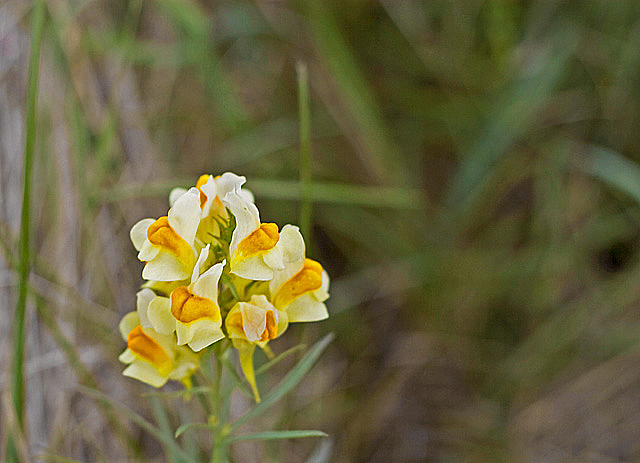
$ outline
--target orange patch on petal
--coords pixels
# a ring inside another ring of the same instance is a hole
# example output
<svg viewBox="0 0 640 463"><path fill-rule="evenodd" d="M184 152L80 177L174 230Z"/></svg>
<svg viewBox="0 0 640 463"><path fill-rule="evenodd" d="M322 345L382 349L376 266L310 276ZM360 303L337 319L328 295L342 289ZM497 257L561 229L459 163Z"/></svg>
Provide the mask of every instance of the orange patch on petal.
<svg viewBox="0 0 640 463"><path fill-rule="evenodd" d="M200 205L201 209L203 208L207 200L207 198L206 194L202 192L201 187L208 181L209 177L209 175L205 174L201 175L196 183L196 188L199 190L200 194Z"/></svg>
<svg viewBox="0 0 640 463"><path fill-rule="evenodd" d="M129 332L127 340L127 347L138 357L154 365L161 373L165 374L171 371L173 361L169 355L159 343L145 333L139 325Z"/></svg>
<svg viewBox="0 0 640 463"><path fill-rule="evenodd" d="M279 239L279 235L278 226L274 223L263 223L261 226L241 241L238 245L236 252L236 256L235 260L248 257L268 251L276 245Z"/></svg>
<svg viewBox="0 0 640 463"><path fill-rule="evenodd" d="M150 243L160 247L176 256L186 267L194 266L195 260L191 246L170 227L167 215L159 218L147 228L147 237Z"/></svg>
<svg viewBox="0 0 640 463"><path fill-rule="evenodd" d="M306 293L319 289L322 285L322 274L323 270L321 265L317 262L310 259L306 259L303 268L286 282L278 291L274 297L273 302L274 306L281 308L285 307L299 297Z"/></svg>
<svg viewBox="0 0 640 463"><path fill-rule="evenodd" d="M182 286L175 289L171 292L170 299L171 304L170 309L173 316L179 321L186 324L205 318L213 320L215 322L221 323L221 315L218 307L212 300L194 295L187 287Z"/></svg>
<svg viewBox="0 0 640 463"><path fill-rule="evenodd" d="M264 341L271 340L276 338L278 333L277 326L277 322L275 317L275 313L270 309L266 314L266 325L264 330L261 336L260 341Z"/></svg>

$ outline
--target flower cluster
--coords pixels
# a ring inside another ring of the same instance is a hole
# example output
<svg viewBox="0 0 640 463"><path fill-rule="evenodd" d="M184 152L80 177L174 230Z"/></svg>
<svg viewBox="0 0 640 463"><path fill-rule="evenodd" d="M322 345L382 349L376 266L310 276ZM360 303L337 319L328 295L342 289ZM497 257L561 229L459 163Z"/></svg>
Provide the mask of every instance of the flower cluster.
<svg viewBox="0 0 640 463"><path fill-rule="evenodd" d="M122 373L159 388L170 379L182 381L188 387L192 375L199 367L201 354L205 348L227 337L238 351L243 372L259 402L253 366L253 355L256 345L268 352L268 342L282 335L290 323L317 321L329 317L324 301L328 298L329 277L319 263L305 257L305 243L297 226L286 225L281 229L274 223L262 223L252 194L242 187L246 178L228 172L220 176L202 175L192 189L173 189L169 197L170 207L167 215L156 219L143 219L132 227L130 235L140 260L145 263L142 275L147 281L137 295L137 310L124 315L119 327L128 347L118 359L128 365Z"/></svg>

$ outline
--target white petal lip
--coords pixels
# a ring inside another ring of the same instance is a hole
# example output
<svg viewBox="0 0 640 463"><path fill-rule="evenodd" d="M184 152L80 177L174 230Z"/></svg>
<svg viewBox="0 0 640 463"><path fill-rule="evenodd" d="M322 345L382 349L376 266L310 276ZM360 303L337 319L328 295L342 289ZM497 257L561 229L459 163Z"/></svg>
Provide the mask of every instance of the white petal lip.
<svg viewBox="0 0 640 463"><path fill-rule="evenodd" d="M156 296L152 290L146 288L139 291L136 295L137 301L136 305L139 318L140 322L140 325L144 328L150 327L151 325L147 316L149 304Z"/></svg>
<svg viewBox="0 0 640 463"><path fill-rule="evenodd" d="M131 330L132 330L140 323L140 319L138 314L136 311L125 314L119 323L119 330L123 339L126 341Z"/></svg>
<svg viewBox="0 0 640 463"><path fill-rule="evenodd" d="M177 344L180 345L188 344L190 348L196 352L216 342L224 337L220 327L218 324L209 319L200 319L189 324L185 324L178 322L176 324Z"/></svg>
<svg viewBox="0 0 640 463"><path fill-rule="evenodd" d="M210 245L208 243L205 248L202 249L198 258L194 266L191 278L191 283L195 282L198 278L200 274L200 269L208 257Z"/></svg>
<svg viewBox="0 0 640 463"><path fill-rule="evenodd" d="M170 334L174 332L176 327L176 321L171 313L170 306L170 299L163 297L155 297L148 306L148 318L154 330L161 334Z"/></svg>
<svg viewBox="0 0 640 463"><path fill-rule="evenodd" d="M262 281L267 281L272 279L274 274L274 270L265 263L262 255L256 255L241 260L231 265L230 271L236 275L248 279Z"/></svg>
<svg viewBox="0 0 640 463"><path fill-rule="evenodd" d="M182 264L174 255L164 251L160 251L155 258L147 262L142 272L142 277L147 280L166 281L177 281L187 279L191 274L185 270Z"/></svg>
<svg viewBox="0 0 640 463"><path fill-rule="evenodd" d="M171 208L168 213L168 222L172 229L190 245L193 246L196 233L200 220L201 215L200 204L200 193L196 188L192 188L186 193L179 197Z"/></svg>
<svg viewBox="0 0 640 463"><path fill-rule="evenodd" d="M260 223L259 212L257 208L253 203L249 202L242 198L239 188L236 187L234 190L226 194L222 200L224 205L229 208L235 217L236 221L236 227L233 232L230 247L230 255L234 255L238 245L241 241L254 231L260 227Z"/></svg>
<svg viewBox="0 0 640 463"><path fill-rule="evenodd" d="M231 172L225 172L216 180L217 190L217 194L221 199L225 197L229 192L233 191L237 188L242 196L243 189L241 189L242 185L246 182L246 178L243 176L239 176ZM249 201L253 203L253 200Z"/></svg>
<svg viewBox="0 0 640 463"><path fill-rule="evenodd" d="M266 327L266 311L263 309L251 303L240 303L240 310L242 315L243 325L243 329L246 337L249 341L254 342L259 341L262 334Z"/></svg>
<svg viewBox="0 0 640 463"><path fill-rule="evenodd" d="M160 375L155 367L149 363L142 360L137 359L132 363L123 371L123 375L133 378L148 384L154 387L162 387L167 381L169 377Z"/></svg>
<svg viewBox="0 0 640 463"><path fill-rule="evenodd" d="M179 187L177 188L172 189L169 195L169 202L171 208L179 198L187 192L187 189Z"/></svg>
<svg viewBox="0 0 640 463"><path fill-rule="evenodd" d="M136 223L130 230L130 237L133 244L136 250L140 251L147 238L146 232L148 228L155 220L151 218L145 218Z"/></svg>
<svg viewBox="0 0 640 463"><path fill-rule="evenodd" d="M191 289L195 295L206 298L214 302L217 307L218 291L218 283L227 260L223 260L223 261L214 265L201 275L197 279L192 285Z"/></svg>
<svg viewBox="0 0 640 463"><path fill-rule="evenodd" d="M289 322L309 322L318 321L326 319L329 315L325 304L319 301L310 293L306 293L296 299L287 306L284 310L287 314L289 318Z"/></svg>

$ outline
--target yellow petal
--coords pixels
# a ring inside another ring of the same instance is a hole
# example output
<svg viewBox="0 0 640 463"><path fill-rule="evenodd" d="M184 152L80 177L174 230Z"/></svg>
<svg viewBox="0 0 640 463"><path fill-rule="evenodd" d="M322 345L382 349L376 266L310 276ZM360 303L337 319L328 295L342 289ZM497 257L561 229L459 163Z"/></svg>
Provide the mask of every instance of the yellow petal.
<svg viewBox="0 0 640 463"><path fill-rule="evenodd" d="M176 324L177 343L180 345L188 344L190 348L197 352L206 347L218 341L224 337L219 324L209 319L201 319L189 324L178 322Z"/></svg>
<svg viewBox="0 0 640 463"><path fill-rule="evenodd" d="M139 316L137 312L129 312L122 318L119 324L119 330L123 339L127 341L129 334L134 328L140 324L140 320Z"/></svg>
<svg viewBox="0 0 640 463"><path fill-rule="evenodd" d="M163 297L156 297L148 304L148 313L147 311L148 318L154 330L161 334L170 334L175 331L176 321L174 317L172 316L170 308L170 299Z"/></svg>
<svg viewBox="0 0 640 463"><path fill-rule="evenodd" d="M162 386L168 381L168 376L162 374L152 365L144 361L136 360L127 367L123 372L123 376L131 377L145 383L157 388Z"/></svg>
<svg viewBox="0 0 640 463"><path fill-rule="evenodd" d="M264 223L259 227L239 242L233 258L235 260L239 260L259 254L262 254L274 248L278 242L279 236L278 226L274 223Z"/></svg>
<svg viewBox="0 0 640 463"><path fill-rule="evenodd" d="M142 275L143 279L159 281L177 281L186 279L191 276L190 268L186 267L177 257L172 254L162 250L152 260L148 261L143 270Z"/></svg>
<svg viewBox="0 0 640 463"><path fill-rule="evenodd" d="M191 246L170 224L168 216L163 216L158 219L147 228L147 238L150 243L168 253L172 254L186 268L191 270L195 262L194 252ZM179 199L176 205L181 204Z"/></svg>
<svg viewBox="0 0 640 463"><path fill-rule="evenodd" d="M287 306L285 310L288 316L290 322L309 322L318 321L326 319L329 315L325 304L317 300L311 293L307 293L295 300Z"/></svg>
<svg viewBox="0 0 640 463"><path fill-rule="evenodd" d="M253 355L255 348L255 344L242 341L234 341L234 345L238 351L242 370L253 391L255 400L258 404L260 402L260 398L255 378L255 375L253 363Z"/></svg>
<svg viewBox="0 0 640 463"><path fill-rule="evenodd" d="M139 325L129 332L127 340L127 346L129 350L139 358L148 362L152 365L162 374L168 374L172 368L172 359L162 346L150 336L143 331L142 327Z"/></svg>
<svg viewBox="0 0 640 463"><path fill-rule="evenodd" d="M322 287L322 280L323 270L320 264L310 259L306 259L303 268L286 282L284 284L273 297L273 302L276 307L280 309L284 309L296 299L306 293L314 291Z"/></svg>
<svg viewBox="0 0 640 463"><path fill-rule="evenodd" d="M241 260L231 264L230 269L231 273L245 279L261 281L268 281L273 278L274 270L265 263L263 257L260 255L256 255Z"/></svg>
<svg viewBox="0 0 640 463"><path fill-rule="evenodd" d="M136 250L139 251L141 250L142 246L147 238L146 232L148 228L154 221L154 219L149 218L143 219L136 223L132 228L130 232L130 237L133 244Z"/></svg>
<svg viewBox="0 0 640 463"><path fill-rule="evenodd" d="M187 324L203 318L207 318L217 323L222 322L220 311L216 303L212 300L195 295L186 287L182 286L173 290L171 294L171 312L175 319L183 323Z"/></svg>
<svg viewBox="0 0 640 463"><path fill-rule="evenodd" d="M150 302L156 297L154 292L150 289L144 288L136 294L137 301L136 306L141 326L145 328L150 327L151 324L148 318L148 310Z"/></svg>

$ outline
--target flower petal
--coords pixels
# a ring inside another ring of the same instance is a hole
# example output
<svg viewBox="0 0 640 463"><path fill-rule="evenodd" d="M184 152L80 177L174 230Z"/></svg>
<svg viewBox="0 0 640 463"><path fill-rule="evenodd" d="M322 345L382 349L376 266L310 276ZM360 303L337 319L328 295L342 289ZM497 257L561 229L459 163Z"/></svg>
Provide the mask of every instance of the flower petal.
<svg viewBox="0 0 640 463"><path fill-rule="evenodd" d="M225 206L229 208L235 217L236 221L236 227L233 232L230 247L230 254L234 255L239 243L253 232L260 227L260 223L259 212L256 206L252 203L245 200L240 194L240 189L236 187L234 190L226 194L223 199Z"/></svg>
<svg viewBox="0 0 640 463"><path fill-rule="evenodd" d="M256 383L253 362L253 355L255 348L255 344L249 343L245 341L233 339L234 346L238 351L242 370L253 391L256 402L260 403L260 398Z"/></svg>
<svg viewBox="0 0 640 463"><path fill-rule="evenodd" d="M131 330L133 330L136 326L140 324L140 320L139 316L137 312L130 312L125 314L121 320L119 324L119 330L122 338L126 341Z"/></svg>
<svg viewBox="0 0 640 463"><path fill-rule="evenodd" d="M208 243L205 248L202 249L193 269L191 280L192 283L196 281L200 274L200 269L208 257L209 253L209 249L210 245Z"/></svg>
<svg viewBox="0 0 640 463"><path fill-rule="evenodd" d="M173 206L178 199L187 192L187 189L179 187L177 188L172 189L169 195L169 201L170 207L174 207Z"/></svg>
<svg viewBox="0 0 640 463"><path fill-rule="evenodd" d="M200 220L201 215L199 191L195 188L191 188L188 192L178 198L173 206L168 213L168 223L175 232L189 244L193 245L195 236Z"/></svg>
<svg viewBox="0 0 640 463"><path fill-rule="evenodd" d="M238 276L251 280L267 281L273 278L274 273L273 269L264 262L263 256L259 255L255 256L252 256L232 264L230 272Z"/></svg>
<svg viewBox="0 0 640 463"><path fill-rule="evenodd" d="M142 277L147 280L166 281L173 281L184 280L190 276L190 272L187 271L179 260L174 255L164 251L160 251L157 256L148 262L145 266L142 272Z"/></svg>
<svg viewBox="0 0 640 463"><path fill-rule="evenodd" d="M157 246L155 246L146 239L143 244L137 257L141 261L146 262L150 261L156 257L160 251L160 248Z"/></svg>
<svg viewBox="0 0 640 463"><path fill-rule="evenodd" d="M130 349L127 348L118 358L119 361L126 364L129 364L136 360L137 357L133 354Z"/></svg>
<svg viewBox="0 0 640 463"><path fill-rule="evenodd" d="M141 290L136 294L137 300L137 304L136 304L138 316L140 321L140 325L144 328L150 327L151 325L147 315L149 304L152 300L152 299L156 297L153 291L145 288Z"/></svg>
<svg viewBox="0 0 640 463"><path fill-rule="evenodd" d="M176 320L172 315L170 309L170 299L163 297L154 297L148 306L148 318L154 330L161 334L170 334L174 332L176 327Z"/></svg>
<svg viewBox="0 0 640 463"><path fill-rule="evenodd" d="M168 376L162 376L153 365L142 360L137 360L132 363L123 371L123 375L134 378L145 383L157 388L162 386L168 381Z"/></svg>
<svg viewBox="0 0 640 463"><path fill-rule="evenodd" d="M218 284L225 265L227 261L223 261L214 265L196 279L196 280L192 287L193 293L198 296L206 298L212 301L217 305L218 295Z"/></svg>
<svg viewBox="0 0 640 463"><path fill-rule="evenodd" d="M130 237L133 244L136 250L140 251L143 245L147 238L146 232L148 227L152 224L155 220L151 218L145 218L136 223L130 230Z"/></svg>
<svg viewBox="0 0 640 463"><path fill-rule="evenodd" d="M204 348L220 340L225 337L219 325L210 320L204 319L193 323L193 336L188 345L194 352L198 352Z"/></svg>
<svg viewBox="0 0 640 463"><path fill-rule="evenodd" d="M306 293L293 301L285 308L290 322L309 322L318 321L326 319L329 315L325 304L319 301L310 293Z"/></svg>
<svg viewBox="0 0 640 463"><path fill-rule="evenodd" d="M266 316L266 311L259 307L250 303L240 302L239 304L242 317L244 333L248 341L255 342L260 340L261 336L265 329L267 321Z"/></svg>

